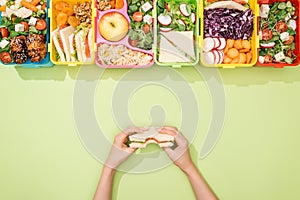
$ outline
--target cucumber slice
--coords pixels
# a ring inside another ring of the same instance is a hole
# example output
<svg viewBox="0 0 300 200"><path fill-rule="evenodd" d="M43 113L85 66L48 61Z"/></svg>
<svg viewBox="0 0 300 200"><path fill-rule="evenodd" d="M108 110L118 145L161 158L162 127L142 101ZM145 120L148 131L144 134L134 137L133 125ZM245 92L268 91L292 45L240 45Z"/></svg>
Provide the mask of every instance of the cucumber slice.
<svg viewBox="0 0 300 200"><path fill-rule="evenodd" d="M282 2L278 5L278 9L284 10L286 7L286 3Z"/></svg>

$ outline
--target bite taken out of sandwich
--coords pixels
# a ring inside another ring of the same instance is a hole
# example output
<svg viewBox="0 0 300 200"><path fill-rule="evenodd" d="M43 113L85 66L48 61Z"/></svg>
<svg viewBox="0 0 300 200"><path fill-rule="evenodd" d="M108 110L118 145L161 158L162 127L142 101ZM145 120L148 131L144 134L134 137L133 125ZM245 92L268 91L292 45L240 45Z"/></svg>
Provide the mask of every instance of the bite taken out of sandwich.
<svg viewBox="0 0 300 200"><path fill-rule="evenodd" d="M168 135L169 134L164 134L159 132L159 129L155 128L150 128L150 129L141 133L137 133L129 136L129 140L128 143L129 147L134 148L146 148L148 144L154 143L161 147L172 147L174 144L174 136Z"/></svg>

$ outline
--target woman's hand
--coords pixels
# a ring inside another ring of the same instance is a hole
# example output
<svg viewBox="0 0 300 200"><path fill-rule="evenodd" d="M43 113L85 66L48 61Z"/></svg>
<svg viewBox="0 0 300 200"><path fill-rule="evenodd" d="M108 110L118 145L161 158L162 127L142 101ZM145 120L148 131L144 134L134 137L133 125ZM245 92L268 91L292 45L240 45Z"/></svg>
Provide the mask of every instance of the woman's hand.
<svg viewBox="0 0 300 200"><path fill-rule="evenodd" d="M110 168L115 169L122 163L128 159L128 158L137 150L133 148L129 148L126 144L126 143L128 140L128 136L133 134L141 132L145 129L142 128L134 127L130 127L126 129L123 132L115 136L114 140L114 144L113 144L109 155L105 164L106 166Z"/></svg>
<svg viewBox="0 0 300 200"><path fill-rule="evenodd" d="M166 152L169 157L174 163L176 165L182 170L185 172L191 167L195 166L194 165L191 159L188 146L188 142L186 138L180 133L176 127L164 126L165 127L161 127L160 133L167 134L174 136L177 147L174 149L168 147L163 149Z"/></svg>

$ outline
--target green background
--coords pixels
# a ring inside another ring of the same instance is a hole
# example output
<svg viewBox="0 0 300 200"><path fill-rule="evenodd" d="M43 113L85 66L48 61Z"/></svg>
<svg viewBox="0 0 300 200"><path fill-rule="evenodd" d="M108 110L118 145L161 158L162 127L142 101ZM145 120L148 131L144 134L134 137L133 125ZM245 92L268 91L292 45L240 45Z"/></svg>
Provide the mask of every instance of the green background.
<svg viewBox="0 0 300 200"><path fill-rule="evenodd" d="M300 130L299 116L300 110L300 68L275 69L269 68L219 69L223 81L226 97L226 117L221 137L214 149L207 157L201 160L197 158L209 126L212 111L211 98L204 79L192 66L181 69L176 69L188 82L195 93L200 109L201 125L193 142L192 155L202 173L220 199L235 200L279 200L283 199L296 200L300 198L300 159ZM28 200L83 200L92 199L101 171L102 165L89 154L80 141L73 115L73 94L79 67L57 67L46 69L29 69L0 67L1 111L0 120L1 124L0 153L1 164L0 171L0 199L7 200L23 199ZM161 170L144 174L131 174L117 173L114 188L114 199L125 200L147 200L158 199L187 200L194 199L192 190L185 176L174 166L168 166ZM146 125L150 123L149 110L152 106L158 104L163 106L167 114L166 124L180 126L180 108L174 94L153 84L140 89L131 98L129 108L132 119L139 125ZM94 96L96 118L105 131L106 135L110 140L120 131L114 122L111 112L111 102L113 91L117 84L123 84L119 80L130 70L106 70L98 81L88 77L102 69L93 66L85 67L85 77L87 82L100 81ZM147 72L160 72L160 67L142 69L144 76L138 78L147 81Z"/></svg>

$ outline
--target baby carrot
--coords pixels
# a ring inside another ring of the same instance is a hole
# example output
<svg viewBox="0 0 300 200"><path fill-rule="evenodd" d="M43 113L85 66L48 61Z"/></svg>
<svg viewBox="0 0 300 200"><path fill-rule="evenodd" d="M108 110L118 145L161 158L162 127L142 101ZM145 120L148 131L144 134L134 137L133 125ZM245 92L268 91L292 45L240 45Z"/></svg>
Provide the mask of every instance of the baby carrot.
<svg viewBox="0 0 300 200"><path fill-rule="evenodd" d="M5 6L0 6L0 12L5 12L6 10L6 6L4 5Z"/></svg>
<svg viewBox="0 0 300 200"><path fill-rule="evenodd" d="M28 2L24 1L21 1L21 5L35 12L39 11L38 10L37 7Z"/></svg>
<svg viewBox="0 0 300 200"><path fill-rule="evenodd" d="M48 4L44 3L41 8L43 10L47 9L46 8L46 5Z"/></svg>
<svg viewBox="0 0 300 200"><path fill-rule="evenodd" d="M35 6L37 6L40 2L40 0L33 0L29 3Z"/></svg>

